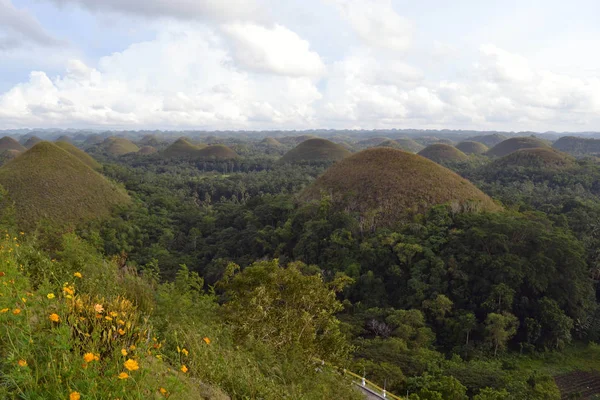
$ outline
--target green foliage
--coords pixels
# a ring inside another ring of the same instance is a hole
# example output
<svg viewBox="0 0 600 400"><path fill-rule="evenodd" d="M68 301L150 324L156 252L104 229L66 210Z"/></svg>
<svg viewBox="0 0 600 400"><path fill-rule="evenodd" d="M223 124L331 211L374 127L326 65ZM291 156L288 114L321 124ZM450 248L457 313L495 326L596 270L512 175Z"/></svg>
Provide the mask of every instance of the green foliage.
<svg viewBox="0 0 600 400"><path fill-rule="evenodd" d="M439 164L442 164L450 162L456 162L463 161L467 160L468 156L460 150L453 146L446 144L433 144L420 151L418 154L435 162Z"/></svg>
<svg viewBox="0 0 600 400"><path fill-rule="evenodd" d="M351 155L350 151L340 145L324 139L313 138L302 142L296 147L285 154L280 160L281 163L297 163L320 162L325 162L338 161Z"/></svg>

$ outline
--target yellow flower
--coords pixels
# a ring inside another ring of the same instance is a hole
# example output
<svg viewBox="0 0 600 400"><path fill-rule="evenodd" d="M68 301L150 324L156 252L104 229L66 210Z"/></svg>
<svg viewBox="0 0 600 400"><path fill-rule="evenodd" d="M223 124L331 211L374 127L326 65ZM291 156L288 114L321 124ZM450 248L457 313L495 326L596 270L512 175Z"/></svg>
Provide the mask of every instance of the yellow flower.
<svg viewBox="0 0 600 400"><path fill-rule="evenodd" d="M92 362L95 358L94 354L92 353L85 353L83 358L86 363L88 363Z"/></svg>
<svg viewBox="0 0 600 400"><path fill-rule="evenodd" d="M181 351L180 347L178 345L177 347L177 352L180 353Z"/></svg>
<svg viewBox="0 0 600 400"><path fill-rule="evenodd" d="M75 276L73 277L82 278L82 274L79 272L75 272L74 275Z"/></svg>
<svg viewBox="0 0 600 400"><path fill-rule="evenodd" d="M159 391L162 395L166 396L168 392L167 391L165 388L161 387L160 387Z"/></svg>
<svg viewBox="0 0 600 400"><path fill-rule="evenodd" d="M5 313L9 311L9 308L3 308L5 309L1 309L0 312L1 313Z"/></svg>
<svg viewBox="0 0 600 400"><path fill-rule="evenodd" d="M21 309L17 308L15 309L11 312L15 315L17 315L21 313Z"/></svg>
<svg viewBox="0 0 600 400"><path fill-rule="evenodd" d="M47 298L50 299L54 299L55 297L56 296L52 293L48 293L50 294L47 294Z"/></svg>
<svg viewBox="0 0 600 400"><path fill-rule="evenodd" d="M127 350L123 348L122 350L121 348L121 352L122 356L127 356L128 354Z"/></svg>
<svg viewBox="0 0 600 400"><path fill-rule="evenodd" d="M180 370L184 373L187 373L188 372L188 368L184 365L183 364Z"/></svg>
<svg viewBox="0 0 600 400"><path fill-rule="evenodd" d="M118 324L123 325L125 325L125 322L122 320L118 320L118 322L117 320Z"/></svg>
<svg viewBox="0 0 600 400"><path fill-rule="evenodd" d="M132 345L128 348L133 351L134 350L136 349L136 346L134 345Z"/></svg>
<svg viewBox="0 0 600 400"><path fill-rule="evenodd" d="M206 337L204 337L203 340L206 344L210 344L211 342L210 338Z"/></svg>
<svg viewBox="0 0 600 400"><path fill-rule="evenodd" d="M18 361L18 365L21 367L26 367L28 365L26 360L21 359L21 360Z"/></svg>
<svg viewBox="0 0 600 400"><path fill-rule="evenodd" d="M59 322L60 320L60 318L58 314L54 313L50 315L49 318L52 322Z"/></svg>
<svg viewBox="0 0 600 400"><path fill-rule="evenodd" d="M94 308L97 313L100 314L104 312L104 309L102 305L100 304L95 304Z"/></svg>
<svg viewBox="0 0 600 400"><path fill-rule="evenodd" d="M105 319L108 321L112 321L112 318L108 316L105 316Z"/></svg>
<svg viewBox="0 0 600 400"><path fill-rule="evenodd" d="M119 329L118 332L120 335L124 335L126 333L125 330L121 329Z"/></svg>
<svg viewBox="0 0 600 400"><path fill-rule="evenodd" d="M80 400L81 397L79 393L75 391L73 392L71 392L69 396L69 400Z"/></svg>
<svg viewBox="0 0 600 400"><path fill-rule="evenodd" d="M100 358L99 354L95 354L94 356L94 360L97 361L101 360L100 359Z"/></svg>
<svg viewBox="0 0 600 400"><path fill-rule="evenodd" d="M124 379L128 379L129 377L129 375L125 372L121 372L118 376L118 378L122 380Z"/></svg>
<svg viewBox="0 0 600 400"><path fill-rule="evenodd" d="M138 362L132 359L128 359L124 364L124 366L127 370L132 371L134 371L139 369L139 365Z"/></svg>
<svg viewBox="0 0 600 400"><path fill-rule="evenodd" d="M181 352L186 356L190 355L189 354L188 349L187 351L184 347Z"/></svg>
<svg viewBox="0 0 600 400"><path fill-rule="evenodd" d="M116 318L118 315L118 313L113 311L114 312L110 312L110 316L114 318Z"/></svg>

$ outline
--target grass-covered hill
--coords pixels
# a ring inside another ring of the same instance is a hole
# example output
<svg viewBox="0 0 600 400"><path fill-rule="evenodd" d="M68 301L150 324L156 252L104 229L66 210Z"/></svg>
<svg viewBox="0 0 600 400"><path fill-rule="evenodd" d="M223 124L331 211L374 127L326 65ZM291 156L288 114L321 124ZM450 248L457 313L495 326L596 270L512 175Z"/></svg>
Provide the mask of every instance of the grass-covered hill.
<svg viewBox="0 0 600 400"><path fill-rule="evenodd" d="M418 154L435 162L443 164L443 163L464 161L468 159L467 155L455 147L448 144L440 144L433 144L428 146L424 149L419 152Z"/></svg>
<svg viewBox="0 0 600 400"><path fill-rule="evenodd" d="M362 151L337 163L330 168L310 186L301 193L300 198L307 201L318 200L324 195L331 195L333 202L352 213L357 213L361 221L369 226L394 224L412 214L422 212L436 205L449 203L458 209L495 211L501 209L496 203L467 180L447 169L421 156L398 150L378 147Z"/></svg>
<svg viewBox="0 0 600 400"><path fill-rule="evenodd" d="M391 139L380 143L377 147L388 147L402 150L414 153L421 151L425 147L411 139L401 139L391 140Z"/></svg>
<svg viewBox="0 0 600 400"><path fill-rule="evenodd" d="M378 146L385 142L392 141L392 139L387 137L373 137L371 138L365 139L360 141L356 143L357 147L364 148Z"/></svg>
<svg viewBox="0 0 600 400"><path fill-rule="evenodd" d="M153 146L145 145L146 146L142 146L139 151L138 154L143 155L149 155L157 153L157 149L154 147Z"/></svg>
<svg viewBox="0 0 600 400"><path fill-rule="evenodd" d="M11 160L21 154L23 153L19 151L10 149L12 150L7 150L1 153L0 154L0 166Z"/></svg>
<svg viewBox="0 0 600 400"><path fill-rule="evenodd" d="M89 155L82 150L78 148L74 145L68 142L58 141L54 143L57 146L68 152L90 167L95 170L100 170L102 167L102 165Z"/></svg>
<svg viewBox="0 0 600 400"><path fill-rule="evenodd" d="M142 137L139 141L140 144L143 145L151 146L155 147L159 145L161 141L158 136L151 134L147 134Z"/></svg>
<svg viewBox="0 0 600 400"><path fill-rule="evenodd" d="M169 158L192 158L196 156L198 151L207 146L204 145L199 145L193 144L185 138L180 138L167 147L162 153L163 156Z"/></svg>
<svg viewBox="0 0 600 400"><path fill-rule="evenodd" d="M578 156L592 155L596 155L600 154L600 139L585 138L569 136L565 136L560 138L554 143L552 147L557 150L569 153L570 154Z"/></svg>
<svg viewBox="0 0 600 400"><path fill-rule="evenodd" d="M63 142L72 143L73 139L69 136L65 135L63 135L59 137L54 141L57 142Z"/></svg>
<svg viewBox="0 0 600 400"><path fill-rule="evenodd" d="M99 134L92 134L87 136L83 143L84 146L91 146L100 144L105 141L105 137Z"/></svg>
<svg viewBox="0 0 600 400"><path fill-rule="evenodd" d="M0 153L9 150L25 151L27 149L23 146L13 138L6 136L0 139Z"/></svg>
<svg viewBox="0 0 600 400"><path fill-rule="evenodd" d="M502 157L521 149L532 148L550 148L550 145L545 141L541 139L534 137L514 137L506 140L498 144L489 150L486 155L493 157Z"/></svg>
<svg viewBox="0 0 600 400"><path fill-rule="evenodd" d="M76 157L52 143L41 142L0 168L0 183L7 191L15 206L16 216L20 226L30 228L44 218L60 225L71 225L83 220L97 219L109 215L112 207L129 201L128 195L122 190L85 164Z"/></svg>
<svg viewBox="0 0 600 400"><path fill-rule="evenodd" d="M569 167L575 165L575 159L569 155L550 148L528 148L524 149L518 150L493 162L489 167L499 169L509 167L544 168L549 169Z"/></svg>
<svg viewBox="0 0 600 400"><path fill-rule="evenodd" d="M488 147L482 143L474 141L464 141L457 144L456 148L468 155L475 154L483 154L488 151Z"/></svg>
<svg viewBox="0 0 600 400"><path fill-rule="evenodd" d="M471 141L473 141L478 142L483 144L489 148L493 147L498 144L508 139L508 137L497 133L492 134L471 137L466 140Z"/></svg>
<svg viewBox="0 0 600 400"><path fill-rule="evenodd" d="M260 143L263 145L273 147L279 147L283 146L281 142L280 143L277 139L270 137L265 137Z"/></svg>
<svg viewBox="0 0 600 400"><path fill-rule="evenodd" d="M283 144L292 145L296 145L307 140L319 138L317 136L309 134L306 135L294 136L287 136L279 138L278 141Z"/></svg>
<svg viewBox="0 0 600 400"><path fill-rule="evenodd" d="M194 158L201 160L228 160L238 158L238 154L227 146L223 145L212 145L202 148L195 153Z"/></svg>
<svg viewBox="0 0 600 400"><path fill-rule="evenodd" d="M36 136L31 136L23 143L24 147L28 149L32 147L36 144L44 140Z"/></svg>
<svg viewBox="0 0 600 400"><path fill-rule="evenodd" d="M303 142L288 152L281 158L280 162L285 163L317 162L332 161L338 161L352 154L343 145L337 144L325 139L310 139Z"/></svg>
<svg viewBox="0 0 600 400"><path fill-rule="evenodd" d="M129 140L124 138L116 137L109 137L104 140L101 145L102 150L106 153L113 156L119 156L131 153L139 152L139 147Z"/></svg>

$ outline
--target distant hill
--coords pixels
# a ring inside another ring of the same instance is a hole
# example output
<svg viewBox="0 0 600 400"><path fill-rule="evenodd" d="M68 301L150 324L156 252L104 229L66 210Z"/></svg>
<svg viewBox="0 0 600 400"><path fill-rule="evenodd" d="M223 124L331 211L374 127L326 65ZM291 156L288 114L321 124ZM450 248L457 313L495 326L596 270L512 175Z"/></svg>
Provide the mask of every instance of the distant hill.
<svg viewBox="0 0 600 400"><path fill-rule="evenodd" d="M507 139L508 139L508 137L500 134L495 133L493 134L476 136L468 138L467 140L470 141L478 142L483 144L489 148L493 147L499 143Z"/></svg>
<svg viewBox="0 0 600 400"><path fill-rule="evenodd" d="M427 147L419 152L418 154L433 161L437 163L456 162L460 161L464 161L468 159L467 155L453 146L446 144L432 144Z"/></svg>
<svg viewBox="0 0 600 400"><path fill-rule="evenodd" d="M0 166L3 165L14 158L23 153L19 151L11 149L0 153Z"/></svg>
<svg viewBox="0 0 600 400"><path fill-rule="evenodd" d="M180 138L167 147L162 153L163 156L169 158L192 158L196 156L198 151L207 146L204 145L197 145L193 144L185 138Z"/></svg>
<svg viewBox="0 0 600 400"><path fill-rule="evenodd" d="M264 145L272 147L281 147L283 146L281 142L280 142L274 138L270 137L266 137L260 142L263 146Z"/></svg>
<svg viewBox="0 0 600 400"><path fill-rule="evenodd" d="M105 140L105 137L99 134L90 134L92 135L88 135L84 141L83 145L86 146L91 146L95 145L100 144Z"/></svg>
<svg viewBox="0 0 600 400"><path fill-rule="evenodd" d="M288 144L296 145L307 140L313 139L317 139L318 137L314 135L301 135L299 136L289 136L283 137L278 139L279 142L283 144Z"/></svg>
<svg viewBox="0 0 600 400"><path fill-rule="evenodd" d="M31 228L42 219L48 219L59 225L71 225L80 221L101 218L109 214L112 207L129 201L129 195L71 154L52 143L41 142L0 168L0 183L9 193L10 198L15 204L19 225L24 228Z"/></svg>
<svg viewBox="0 0 600 400"><path fill-rule="evenodd" d="M66 135L63 135L59 137L54 141L57 142L63 142L72 143L72 138Z"/></svg>
<svg viewBox="0 0 600 400"><path fill-rule="evenodd" d="M237 153L230 148L224 145L212 145L203 148L197 151L195 155L195 159L206 160L226 160L238 158Z"/></svg>
<svg viewBox="0 0 600 400"><path fill-rule="evenodd" d="M331 195L334 203L340 208L356 214L366 230L374 225L381 226L392 225L416 213L421 213L436 205L449 203L458 210L469 211L496 211L502 209L471 183L453 172L421 156L395 149L378 147L362 151L340 161L331 167L299 196L304 201L319 200L323 194Z"/></svg>
<svg viewBox="0 0 600 400"><path fill-rule="evenodd" d="M550 148L528 148L515 151L508 155L494 161L490 166L490 168L502 169L511 166L545 168L545 169L569 167L575 165L575 159L569 155Z"/></svg>
<svg viewBox="0 0 600 400"><path fill-rule="evenodd" d="M584 138L570 136L566 136L560 138L554 143L552 147L557 150L565 152L576 156L593 155L600 155L600 139Z"/></svg>
<svg viewBox="0 0 600 400"><path fill-rule="evenodd" d="M138 154L143 155L149 155L157 153L157 149L156 148L152 146L147 145L142 147L141 147L138 153Z"/></svg>
<svg viewBox="0 0 600 400"><path fill-rule="evenodd" d="M489 150L486 154L493 157L502 157L507 155L513 152L521 149L530 148L549 148L550 146L547 142L541 139L534 137L514 137L506 140L498 144Z"/></svg>
<svg viewBox="0 0 600 400"><path fill-rule="evenodd" d="M398 139L395 139L395 142L399 144L399 148L405 151L416 153L417 153L425 148L423 147L426 147L412 139L406 138L402 138Z"/></svg>
<svg viewBox="0 0 600 400"><path fill-rule="evenodd" d="M108 137L102 142L101 147L106 153L115 156L119 156L131 153L139 152L139 147L132 142L127 139L118 137Z"/></svg>
<svg viewBox="0 0 600 400"><path fill-rule="evenodd" d="M341 145L337 144L325 139L321 139L317 138L304 141L288 152L280 159L280 162L285 163L311 162L336 161L340 160L352 154L351 152Z"/></svg>
<svg viewBox="0 0 600 400"><path fill-rule="evenodd" d="M159 139L156 135L151 134L147 134L142 137L139 142L141 145L152 146L154 147L159 145L161 141Z"/></svg>
<svg viewBox="0 0 600 400"><path fill-rule="evenodd" d="M96 161L93 157L83 151L72 144L67 142L59 141L54 144L76 157L85 164L95 170L99 170L102 169L102 165Z"/></svg>
<svg viewBox="0 0 600 400"><path fill-rule="evenodd" d="M472 141L465 141L458 143L455 147L459 150L468 155L474 154L478 154L478 155L486 153L488 151L488 147L480 142Z"/></svg>
<svg viewBox="0 0 600 400"><path fill-rule="evenodd" d="M362 140L356 143L357 147L365 148L366 147L372 147L381 145L381 143L392 141L392 139L387 137L372 137L374 138L370 138L363 140Z"/></svg>
<svg viewBox="0 0 600 400"><path fill-rule="evenodd" d="M24 144L23 144L26 149L28 149L32 147L36 144L44 140L36 136L32 136L27 139Z"/></svg>
<svg viewBox="0 0 600 400"><path fill-rule="evenodd" d="M19 142L12 138L7 136L6 136L0 139L0 153L1 153L8 150L16 150L21 152L26 150L26 148L19 143Z"/></svg>

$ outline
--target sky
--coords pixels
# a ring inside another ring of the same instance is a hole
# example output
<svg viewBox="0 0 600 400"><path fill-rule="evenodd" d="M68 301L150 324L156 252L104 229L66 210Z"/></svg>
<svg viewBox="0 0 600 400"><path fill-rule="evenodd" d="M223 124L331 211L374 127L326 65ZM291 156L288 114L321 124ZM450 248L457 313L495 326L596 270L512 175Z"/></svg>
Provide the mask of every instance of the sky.
<svg viewBox="0 0 600 400"><path fill-rule="evenodd" d="M600 131L600 24L596 23L600 8L598 0L454 0L403 1L399 0L0 0L0 129L57 127L62 128L247 130L332 128L336 129L465 129L519 131Z"/></svg>

